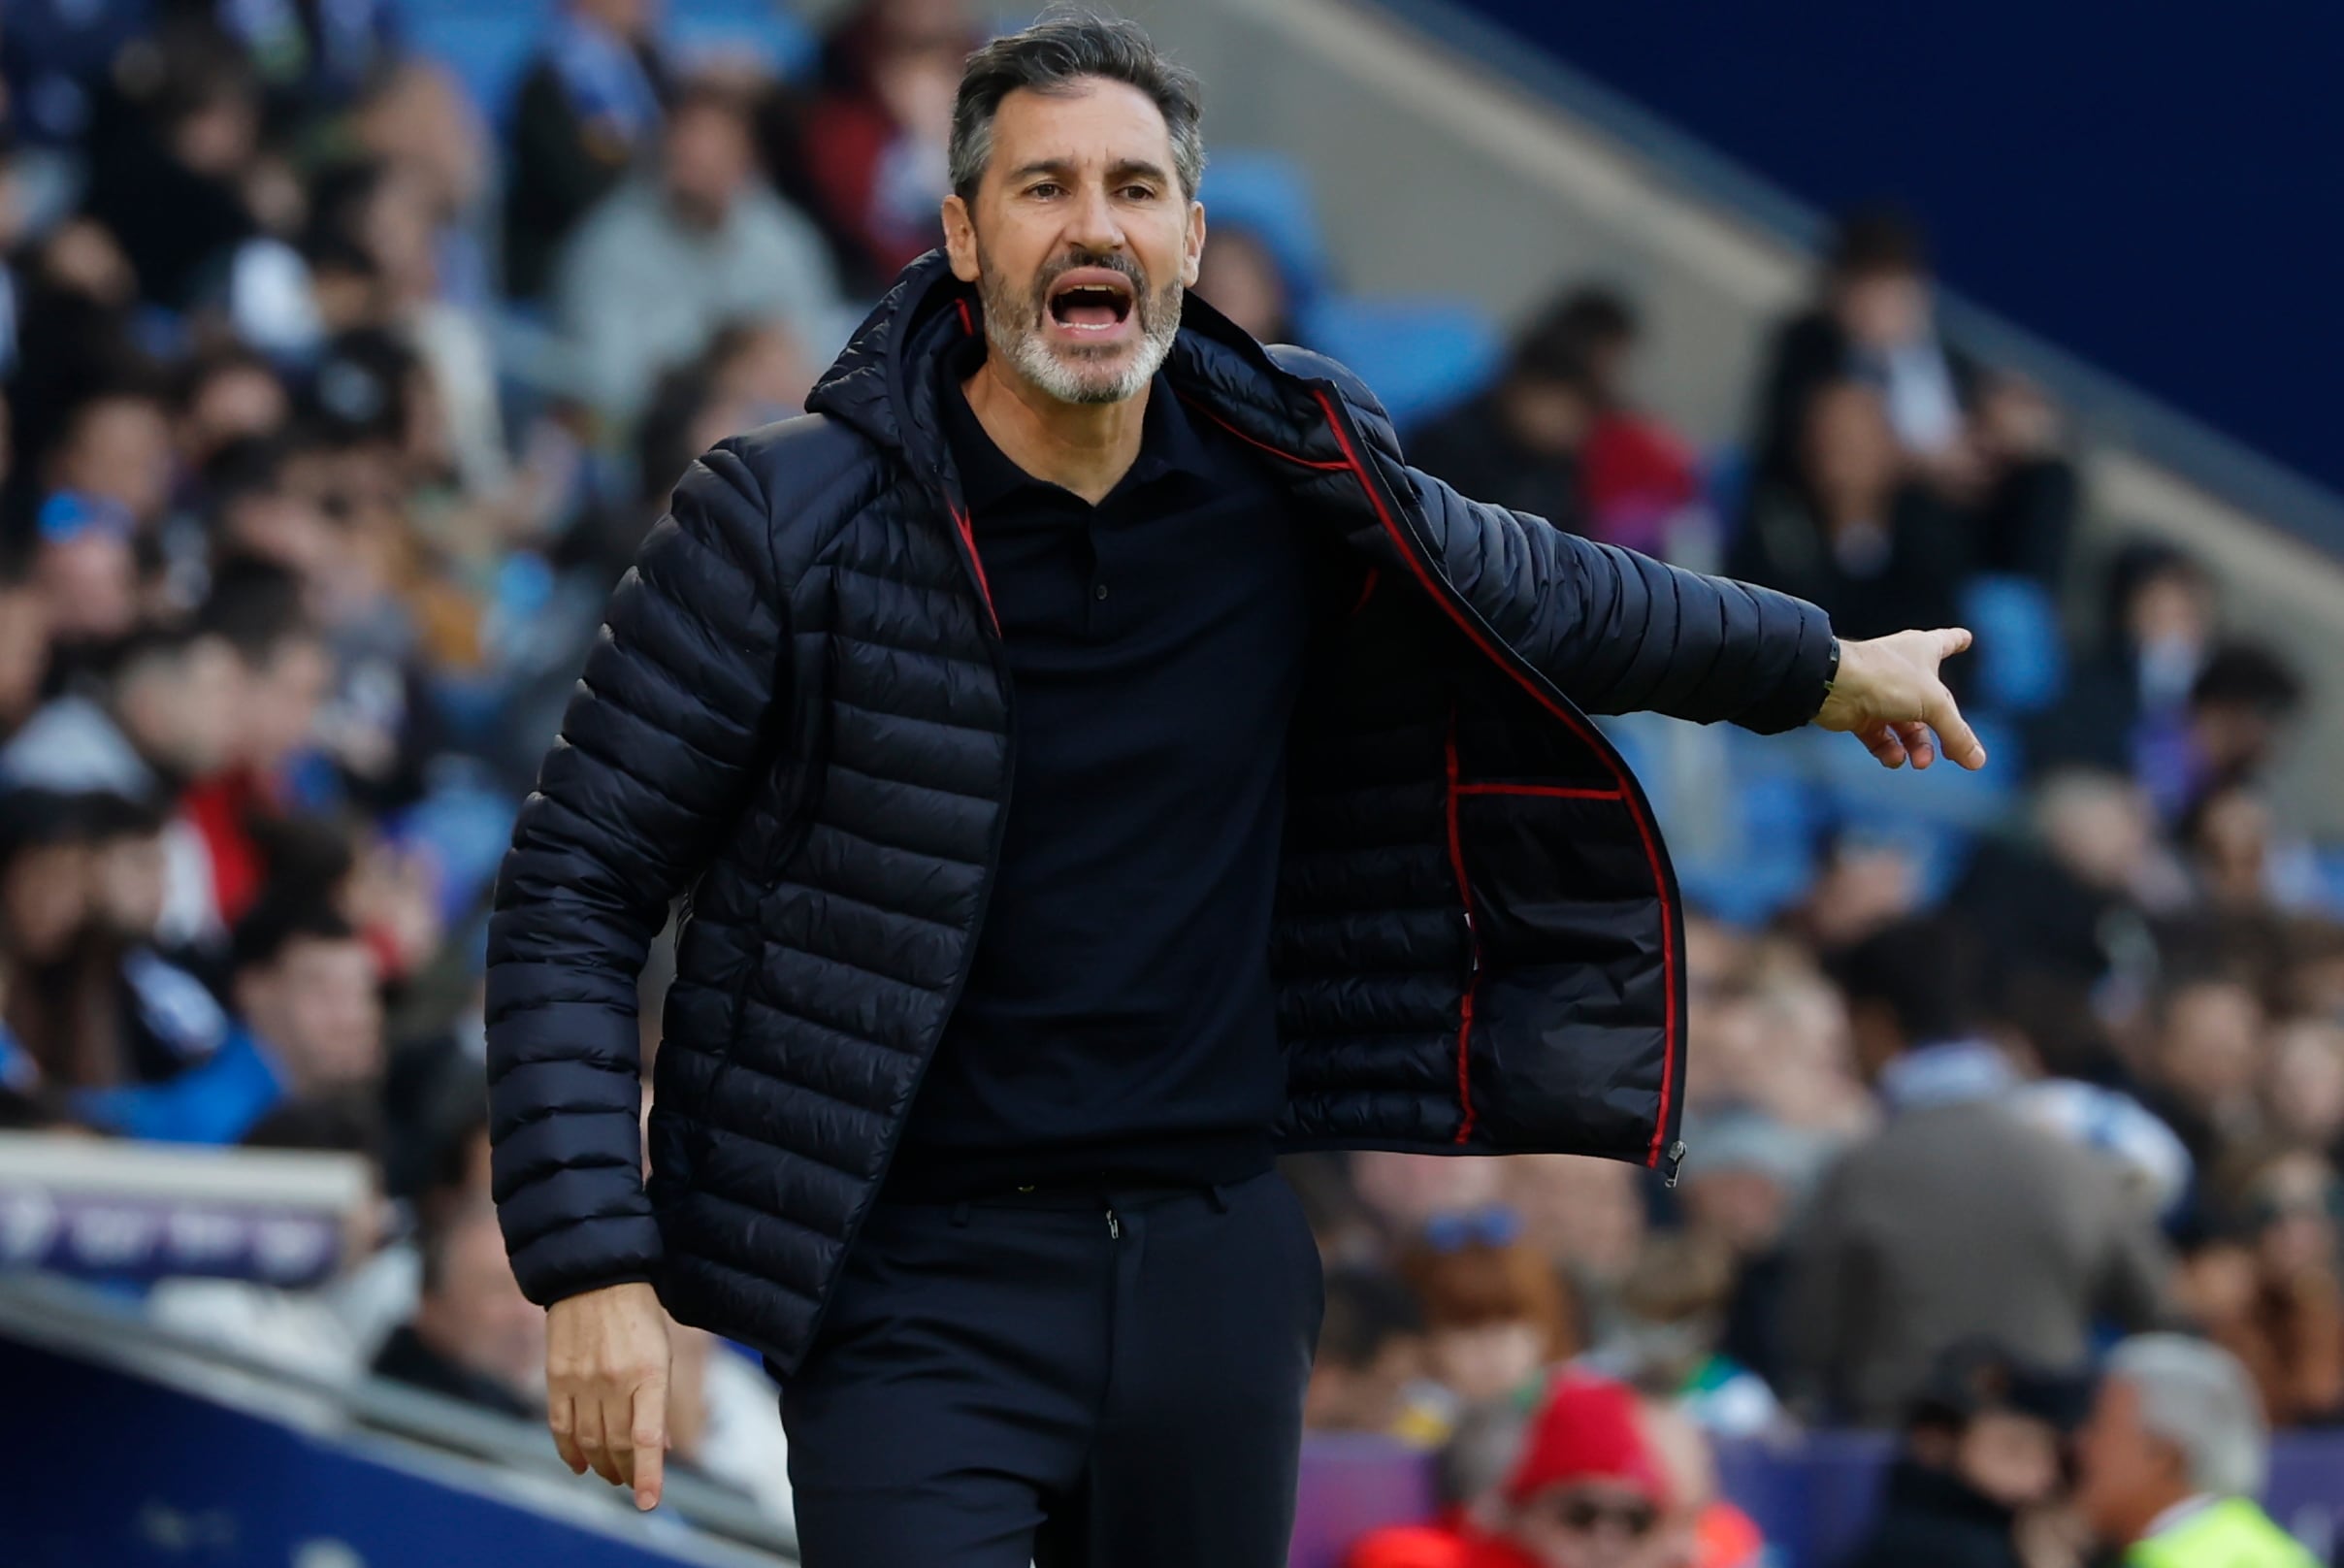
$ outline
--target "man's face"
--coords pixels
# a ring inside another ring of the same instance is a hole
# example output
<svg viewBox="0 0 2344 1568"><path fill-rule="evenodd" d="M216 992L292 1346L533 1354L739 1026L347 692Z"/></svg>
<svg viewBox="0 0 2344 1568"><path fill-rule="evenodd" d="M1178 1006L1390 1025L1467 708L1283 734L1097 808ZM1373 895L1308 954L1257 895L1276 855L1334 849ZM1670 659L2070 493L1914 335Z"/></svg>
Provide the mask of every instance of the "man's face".
<svg viewBox="0 0 2344 1568"><path fill-rule="evenodd" d="M1962 1480L1978 1492L2008 1508L2017 1509L2046 1502L2056 1493L2061 1480L2059 1432L2046 1421L2012 1412L1994 1410L1979 1414L1970 1421L1958 1441L1954 1456L1955 1467Z"/></svg>
<svg viewBox="0 0 2344 1568"><path fill-rule="evenodd" d="M534 1390L543 1363L545 1314L527 1300L515 1282L496 1220L484 1211L458 1222L458 1231L447 1239L441 1276L418 1326L440 1353L522 1394Z"/></svg>
<svg viewBox="0 0 2344 1568"><path fill-rule="evenodd" d="M1638 1488L1618 1483L1592 1479L1552 1486L1528 1498L1515 1512L1508 1533L1545 1568L1643 1568L1652 1561L1662 1520L1659 1509Z"/></svg>
<svg viewBox="0 0 2344 1568"><path fill-rule="evenodd" d="M281 1054L297 1093L311 1094L368 1081L378 1075L382 1064L382 1023L375 962L363 941L305 937L289 943L274 964L247 973L239 981L239 1005L262 1037Z"/></svg>
<svg viewBox="0 0 2344 1568"><path fill-rule="evenodd" d="M663 165L669 202L691 224L711 229L721 224L736 199L750 181L755 166L755 153L743 116L705 102L685 108L670 122L663 148Z"/></svg>
<svg viewBox="0 0 2344 1568"><path fill-rule="evenodd" d="M1204 237L1203 208L1181 189L1166 123L1149 95L1123 82L1091 80L1063 97L1021 89L1004 98L993 120L991 155L972 206L952 195L943 204L947 245L956 277L978 285L996 366L1058 402L1100 404L1123 401L1139 393L1162 363L1178 331L1184 290L1195 281Z"/></svg>
<svg viewBox="0 0 2344 1568"><path fill-rule="evenodd" d="M2188 1492L2174 1449L2150 1433L2141 1423L2138 1391L2122 1380L2110 1379L2100 1388L2091 1419L2078 1436L2079 1472L2074 1503L2086 1522L2106 1541L2126 1543L2173 1499Z"/></svg>
<svg viewBox="0 0 2344 1568"><path fill-rule="evenodd" d="M56 486L117 501L144 524L158 520L170 500L173 449L171 426L160 406L142 397L110 397L89 405L76 419L69 441L57 456L54 474Z"/></svg>

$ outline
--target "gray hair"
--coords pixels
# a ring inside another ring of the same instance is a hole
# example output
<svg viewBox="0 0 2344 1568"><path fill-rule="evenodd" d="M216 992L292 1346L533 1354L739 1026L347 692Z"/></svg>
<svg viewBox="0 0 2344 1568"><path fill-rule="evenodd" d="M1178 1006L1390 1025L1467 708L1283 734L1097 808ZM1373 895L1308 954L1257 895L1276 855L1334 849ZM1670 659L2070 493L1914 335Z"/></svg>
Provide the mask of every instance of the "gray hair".
<svg viewBox="0 0 2344 1568"><path fill-rule="evenodd" d="M2261 1491L2266 1471L2267 1433L2257 1391L2242 1365L2230 1353L2206 1341L2170 1333L2152 1333L2125 1340L2108 1355L2106 1376L2123 1380L2138 1391L2141 1425L2181 1452L2194 1488L2219 1496L2253 1496Z"/></svg>
<svg viewBox="0 0 2344 1568"><path fill-rule="evenodd" d="M993 123L1004 98L1019 88L1056 97L1073 94L1080 80L1092 77L1125 83L1145 93L1160 111L1170 136L1177 177L1186 197L1194 199L1206 163L1201 133L1201 84L1196 76L1160 53L1136 23L1056 7L1028 28L993 40L968 57L957 94L950 136L949 164L953 191L972 203L993 151Z"/></svg>

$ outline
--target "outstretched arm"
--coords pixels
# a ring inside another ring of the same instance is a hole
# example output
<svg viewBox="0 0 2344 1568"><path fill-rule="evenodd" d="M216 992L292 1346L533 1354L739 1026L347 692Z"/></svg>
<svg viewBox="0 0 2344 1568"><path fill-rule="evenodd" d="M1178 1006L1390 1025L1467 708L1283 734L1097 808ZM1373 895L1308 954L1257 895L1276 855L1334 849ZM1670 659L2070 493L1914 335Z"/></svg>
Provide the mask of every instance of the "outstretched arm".
<svg viewBox="0 0 2344 1568"><path fill-rule="evenodd" d="M1937 752L1928 734L1936 728L1947 756L1968 768L1986 760L1938 675L1940 661L1970 645L1964 631L1910 632L1870 641L1838 643L1823 611L1807 602L1759 586L1678 569L1627 549L1583 539L1537 517L1471 500L1433 475L1409 471L1452 580L1507 642L1529 659L1584 710L1599 714L1649 710L1705 723L1725 720L1766 735L1813 723L1857 734L1885 766L1930 766Z"/></svg>

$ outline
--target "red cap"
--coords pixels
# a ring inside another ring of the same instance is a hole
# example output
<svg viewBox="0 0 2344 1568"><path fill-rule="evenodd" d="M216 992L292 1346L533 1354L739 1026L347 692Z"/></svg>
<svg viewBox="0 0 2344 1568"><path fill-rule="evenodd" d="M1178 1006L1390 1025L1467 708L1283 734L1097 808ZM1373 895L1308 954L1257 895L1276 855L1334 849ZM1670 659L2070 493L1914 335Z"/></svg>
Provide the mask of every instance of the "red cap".
<svg viewBox="0 0 2344 1568"><path fill-rule="evenodd" d="M1634 1487L1657 1507L1668 1507L1670 1489L1660 1459L1644 1435L1632 1390L1615 1380L1567 1372L1557 1377L1532 1422L1525 1445L1506 1486L1508 1497L1517 1505L1549 1486L1597 1479Z"/></svg>

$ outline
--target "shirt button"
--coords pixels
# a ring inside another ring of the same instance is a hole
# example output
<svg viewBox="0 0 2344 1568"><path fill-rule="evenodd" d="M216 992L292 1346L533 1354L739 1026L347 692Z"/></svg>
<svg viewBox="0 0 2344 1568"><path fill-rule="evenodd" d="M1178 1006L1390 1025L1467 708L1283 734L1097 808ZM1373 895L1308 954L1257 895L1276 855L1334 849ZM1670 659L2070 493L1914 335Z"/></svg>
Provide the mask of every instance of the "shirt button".
<svg viewBox="0 0 2344 1568"><path fill-rule="evenodd" d="M1103 601L1108 597L1109 590L1105 582L1100 582L1094 588L1094 598Z"/></svg>

